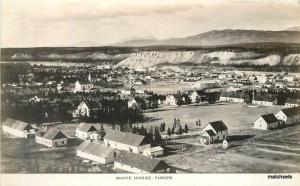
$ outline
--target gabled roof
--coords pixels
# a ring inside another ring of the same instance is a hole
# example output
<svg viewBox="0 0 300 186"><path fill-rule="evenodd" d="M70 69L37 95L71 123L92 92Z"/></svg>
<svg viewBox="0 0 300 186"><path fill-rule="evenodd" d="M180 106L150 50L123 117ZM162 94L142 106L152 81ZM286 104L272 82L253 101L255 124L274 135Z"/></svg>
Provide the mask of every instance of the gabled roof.
<svg viewBox="0 0 300 186"><path fill-rule="evenodd" d="M97 131L97 128L92 124L81 123L77 129L84 132Z"/></svg>
<svg viewBox="0 0 300 186"><path fill-rule="evenodd" d="M149 142L145 136L129 133L119 131L115 130L109 130L105 136L104 137L105 140L107 140L121 143L134 146L139 146L145 144L149 144Z"/></svg>
<svg viewBox="0 0 300 186"><path fill-rule="evenodd" d="M115 149L107 147L106 147L102 144L97 143L93 143L89 141L84 141L84 142L80 144L81 145L77 147L77 150L90 154L97 156L106 158L108 155L115 151Z"/></svg>
<svg viewBox="0 0 300 186"><path fill-rule="evenodd" d="M300 115L300 107L291 107L293 108L288 108L280 110L287 116L290 117L291 116Z"/></svg>
<svg viewBox="0 0 300 186"><path fill-rule="evenodd" d="M22 131L27 130L32 128L29 124L21 121L9 118L8 118L1 124L11 128Z"/></svg>
<svg viewBox="0 0 300 186"><path fill-rule="evenodd" d="M167 168L170 166L167 164L162 160L154 158L150 158L146 156L134 153L130 153L125 151L121 151L117 156L115 160L115 162L117 162L123 164L143 170L147 172L154 172L161 169Z"/></svg>
<svg viewBox="0 0 300 186"><path fill-rule="evenodd" d="M218 120L218 121L209 122L204 128L208 125L211 125L212 127L216 132L228 130L227 126L226 126L222 120Z"/></svg>
<svg viewBox="0 0 300 186"><path fill-rule="evenodd" d="M278 121L278 120L274 114L272 113L273 114L269 114L261 115L261 116L266 122L267 123L273 123Z"/></svg>
<svg viewBox="0 0 300 186"><path fill-rule="evenodd" d="M48 129L42 128L41 131L40 129L36 135L49 140L61 139L62 138L67 138L67 136L56 127L53 127Z"/></svg>
<svg viewBox="0 0 300 186"><path fill-rule="evenodd" d="M215 136L216 136L215 132L212 130L207 130L205 131L210 137Z"/></svg>

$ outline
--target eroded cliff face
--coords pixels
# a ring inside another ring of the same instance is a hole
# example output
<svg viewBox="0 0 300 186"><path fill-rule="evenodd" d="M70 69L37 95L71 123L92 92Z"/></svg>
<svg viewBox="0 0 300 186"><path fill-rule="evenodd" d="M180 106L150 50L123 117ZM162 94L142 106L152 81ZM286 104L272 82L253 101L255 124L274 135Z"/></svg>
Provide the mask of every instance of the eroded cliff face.
<svg viewBox="0 0 300 186"><path fill-rule="evenodd" d="M239 52L227 51L217 51L209 52L201 50L196 51L148 51L133 53L111 55L100 52L84 52L68 54L60 54L56 53L44 54L39 54L38 58L46 60L114 60L118 63L117 66L126 66L131 68L142 67L148 67L167 64L175 65L185 63L193 64L197 65L202 64L221 64L226 65L237 64L235 65L243 64L262 65L266 65L266 64L271 66L280 64L287 65L300 65L300 54L296 53L288 54L284 56L278 54L268 53L258 53L250 51ZM11 54L10 59L15 60L30 60L35 58L32 55L24 53L16 53L12 55Z"/></svg>
<svg viewBox="0 0 300 186"><path fill-rule="evenodd" d="M286 56L283 58L283 64L290 65L300 65L300 54L290 54Z"/></svg>
<svg viewBox="0 0 300 186"><path fill-rule="evenodd" d="M112 60L110 59L118 60L122 60L128 57L130 55L128 54L123 54L111 55L100 52L81 52L81 53L61 54L55 53L45 54L41 54L37 55L38 58L46 60L89 60ZM16 53L10 57L10 59L15 60L26 60L33 59L34 57L28 54L22 53Z"/></svg>
<svg viewBox="0 0 300 186"><path fill-rule="evenodd" d="M151 52L144 52L134 53L119 63L118 66L127 66L131 68L140 67L149 67L167 63L170 64L179 64L183 63L202 64L222 64L226 65L235 64L244 64L244 63L256 65L263 65L267 64L272 66L277 65L281 63L287 65L300 65L300 54L290 54L286 56L282 56L274 54L260 54L253 52L239 52L217 51L213 52L195 51L183 51L185 52L177 51L167 51L165 52L161 51L158 52L154 51Z"/></svg>

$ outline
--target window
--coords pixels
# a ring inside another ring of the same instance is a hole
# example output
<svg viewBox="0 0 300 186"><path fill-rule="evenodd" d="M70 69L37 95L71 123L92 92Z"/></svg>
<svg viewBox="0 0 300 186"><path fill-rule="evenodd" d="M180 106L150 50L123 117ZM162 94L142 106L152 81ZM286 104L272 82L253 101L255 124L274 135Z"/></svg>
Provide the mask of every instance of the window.
<svg viewBox="0 0 300 186"><path fill-rule="evenodd" d="M62 144L64 144L64 141L62 141Z"/></svg>

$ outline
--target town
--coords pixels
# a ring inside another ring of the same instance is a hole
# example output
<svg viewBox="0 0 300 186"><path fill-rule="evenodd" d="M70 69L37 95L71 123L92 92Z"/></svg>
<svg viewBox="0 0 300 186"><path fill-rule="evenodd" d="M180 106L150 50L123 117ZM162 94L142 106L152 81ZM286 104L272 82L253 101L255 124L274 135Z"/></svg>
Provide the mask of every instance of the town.
<svg viewBox="0 0 300 186"><path fill-rule="evenodd" d="M2 134L1 145L7 149L1 154L2 172L45 173L57 172L61 173L122 172L140 173L245 172L295 172L300 170L296 164L299 160L299 145L297 140L299 136L300 108L300 77L298 73L253 71L243 71L233 67L211 66L180 66L172 65L132 68L125 65L106 63L101 65L87 64L79 66L71 63L67 66L59 65L59 61L48 65L19 62L17 63L2 63L1 84L1 106ZM250 162L260 163L254 168Z"/></svg>

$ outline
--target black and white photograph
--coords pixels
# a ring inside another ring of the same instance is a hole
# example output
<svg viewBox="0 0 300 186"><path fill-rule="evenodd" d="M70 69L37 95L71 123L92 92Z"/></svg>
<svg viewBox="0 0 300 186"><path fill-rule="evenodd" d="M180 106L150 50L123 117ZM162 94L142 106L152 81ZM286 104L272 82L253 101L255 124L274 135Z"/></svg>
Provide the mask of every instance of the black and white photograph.
<svg viewBox="0 0 300 186"><path fill-rule="evenodd" d="M51 174L131 175L153 173L164 179L173 179L165 175L191 174L266 174L265 179L292 179L292 174L300 173L300 0L245 0L146 0L142 1L130 0L1 0L1 41L1 174Z"/></svg>

